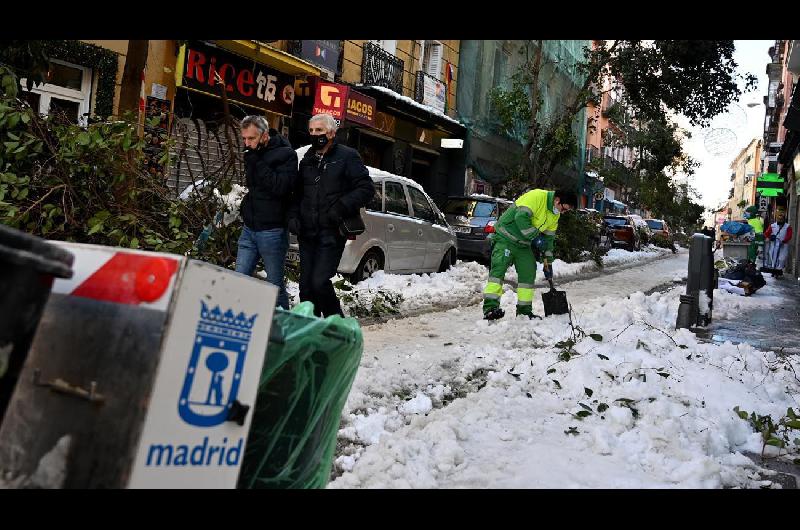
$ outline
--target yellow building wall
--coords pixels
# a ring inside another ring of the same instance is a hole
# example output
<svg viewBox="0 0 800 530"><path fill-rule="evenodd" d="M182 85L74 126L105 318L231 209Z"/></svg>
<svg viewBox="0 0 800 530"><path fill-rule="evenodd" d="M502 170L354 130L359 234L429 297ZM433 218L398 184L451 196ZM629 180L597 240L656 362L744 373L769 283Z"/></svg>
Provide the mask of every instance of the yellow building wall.
<svg viewBox="0 0 800 530"><path fill-rule="evenodd" d="M395 56L404 61L403 86L403 95L413 99L416 79L416 72L421 69L421 47L419 42L414 40L398 40L396 44ZM443 46L442 68L440 80L447 82L446 61L453 65L454 72L452 81L448 86L448 115L455 118L457 106L456 98L458 73L460 40L440 40ZM361 71L363 60L363 45L366 40L345 40L342 72L341 77L344 82L353 84L360 83L362 78Z"/></svg>
<svg viewBox="0 0 800 530"><path fill-rule="evenodd" d="M156 83L167 86L167 98L173 100L175 95L174 70L176 62L176 40L150 40L149 44L145 78L145 96L151 95L152 85ZM113 112L117 115L128 44L128 40L82 40L82 42L95 45L116 52L118 56L118 65L115 86L115 93L113 107ZM96 80L93 89L93 98L91 108L95 109L96 85Z"/></svg>

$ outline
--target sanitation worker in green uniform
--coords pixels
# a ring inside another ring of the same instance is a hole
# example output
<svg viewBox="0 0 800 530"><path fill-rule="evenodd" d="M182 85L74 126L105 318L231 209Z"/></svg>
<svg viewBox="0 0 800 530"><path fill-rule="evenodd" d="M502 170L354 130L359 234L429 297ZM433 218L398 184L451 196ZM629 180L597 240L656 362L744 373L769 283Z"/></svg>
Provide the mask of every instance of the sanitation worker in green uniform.
<svg viewBox="0 0 800 530"><path fill-rule="evenodd" d="M755 263L759 249L764 247L764 226L763 222L759 216L758 208L754 205L749 207L745 210L744 217L748 220L748 224L753 227L755 236L748 249L748 260Z"/></svg>
<svg viewBox="0 0 800 530"><path fill-rule="evenodd" d="M575 203L575 194L535 189L521 195L509 209L499 218L494 227L492 256L488 282L484 290L483 310L485 319L492 320L504 317L504 312L500 307L500 300L502 293L502 285L507 269L513 264L516 269L518 277L516 314L534 318L532 311L533 289L536 272L536 258L535 253L546 261L544 272L546 278L551 278L554 241L560 214L572 208Z"/></svg>

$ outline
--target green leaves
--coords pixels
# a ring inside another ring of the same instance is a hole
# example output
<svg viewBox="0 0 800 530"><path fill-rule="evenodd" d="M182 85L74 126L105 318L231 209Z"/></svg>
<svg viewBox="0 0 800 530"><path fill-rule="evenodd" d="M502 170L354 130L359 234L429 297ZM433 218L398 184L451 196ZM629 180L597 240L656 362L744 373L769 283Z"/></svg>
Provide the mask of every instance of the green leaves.
<svg viewBox="0 0 800 530"><path fill-rule="evenodd" d="M605 403L600 403L597 407L597 412L601 413L608 409L610 407Z"/></svg>
<svg viewBox="0 0 800 530"><path fill-rule="evenodd" d="M565 431L563 432L567 435L577 435L581 433L577 430L577 427L571 426Z"/></svg>
<svg viewBox="0 0 800 530"><path fill-rule="evenodd" d="M593 390L585 387L584 390L584 391L587 396L587 397L591 397L593 394Z"/></svg>
<svg viewBox="0 0 800 530"><path fill-rule="evenodd" d="M735 406L733 410L740 418L746 420L748 417L748 413L745 411L741 411L738 406Z"/></svg>
<svg viewBox="0 0 800 530"><path fill-rule="evenodd" d="M595 333L588 335L594 340L600 342L603 340L603 336L599 334L593 334Z"/></svg>
<svg viewBox="0 0 800 530"><path fill-rule="evenodd" d="M602 354L597 354L598 357L603 360L609 360L609 357L606 356Z"/></svg>

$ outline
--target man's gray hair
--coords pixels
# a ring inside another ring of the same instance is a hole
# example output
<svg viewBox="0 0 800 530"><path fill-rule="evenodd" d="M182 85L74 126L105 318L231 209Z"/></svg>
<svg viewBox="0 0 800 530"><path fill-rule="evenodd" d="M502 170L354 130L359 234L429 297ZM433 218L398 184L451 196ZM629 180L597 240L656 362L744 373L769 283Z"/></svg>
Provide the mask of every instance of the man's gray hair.
<svg viewBox="0 0 800 530"><path fill-rule="evenodd" d="M255 126L259 130L262 135L269 130L269 125L265 117L258 115L248 115L243 118L241 122L241 128L244 129L251 126Z"/></svg>
<svg viewBox="0 0 800 530"><path fill-rule="evenodd" d="M330 114L324 113L320 113L310 118L309 123L316 121L320 121L324 123L326 128L326 132L336 132L338 127L336 122L334 118Z"/></svg>

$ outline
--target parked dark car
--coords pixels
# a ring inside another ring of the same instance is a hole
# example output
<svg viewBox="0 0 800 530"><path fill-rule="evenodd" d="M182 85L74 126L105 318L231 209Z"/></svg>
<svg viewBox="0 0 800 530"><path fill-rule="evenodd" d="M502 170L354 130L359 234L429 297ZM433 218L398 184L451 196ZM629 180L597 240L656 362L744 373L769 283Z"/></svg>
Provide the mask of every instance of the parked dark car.
<svg viewBox="0 0 800 530"><path fill-rule="evenodd" d="M454 231L457 238L458 258L470 258L485 262L489 262L491 258L491 249L487 236L494 231L494 224L512 203L508 200L484 195L473 195L469 196L452 196L448 198L444 208L444 213L448 223Z"/></svg>
<svg viewBox="0 0 800 530"><path fill-rule="evenodd" d="M611 242L612 246L622 246L630 251L640 250L641 246L640 236L634 221L629 215L605 215L603 219L604 224L608 227L608 231L612 238Z"/></svg>

